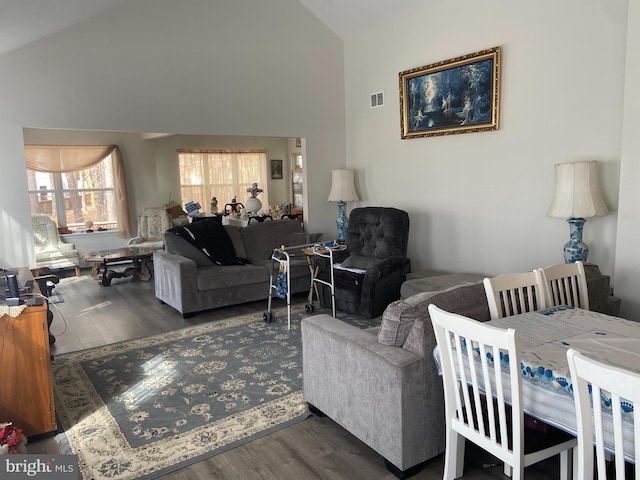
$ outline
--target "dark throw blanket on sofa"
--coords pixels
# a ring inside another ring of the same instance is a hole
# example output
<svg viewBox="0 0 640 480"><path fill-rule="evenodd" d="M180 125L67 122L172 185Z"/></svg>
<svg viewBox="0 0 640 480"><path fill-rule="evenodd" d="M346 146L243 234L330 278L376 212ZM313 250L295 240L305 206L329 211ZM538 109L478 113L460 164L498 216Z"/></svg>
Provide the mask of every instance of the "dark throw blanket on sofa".
<svg viewBox="0 0 640 480"><path fill-rule="evenodd" d="M225 229L223 225L213 221L201 221L182 226L173 228L168 231L183 238L201 251L213 262L219 265L224 265L245 264L249 261L236 256L234 247L231 239Z"/></svg>

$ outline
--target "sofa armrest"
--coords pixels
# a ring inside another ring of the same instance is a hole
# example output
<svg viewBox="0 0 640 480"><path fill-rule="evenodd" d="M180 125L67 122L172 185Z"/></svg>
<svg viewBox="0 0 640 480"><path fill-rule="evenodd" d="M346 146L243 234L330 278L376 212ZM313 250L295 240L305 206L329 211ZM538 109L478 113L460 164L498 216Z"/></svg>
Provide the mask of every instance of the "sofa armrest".
<svg viewBox="0 0 640 480"><path fill-rule="evenodd" d="M153 251L154 271L156 275L166 273L180 278L182 282L189 286L192 286L195 290L197 283L197 265L195 261L177 254L173 254L162 250Z"/></svg>
<svg viewBox="0 0 640 480"><path fill-rule="evenodd" d="M162 250L156 250L153 254L155 293L157 298L173 307L180 312L184 314L190 311L188 303L189 296L197 291L197 265L195 261L179 255L166 252Z"/></svg>
<svg viewBox="0 0 640 480"><path fill-rule="evenodd" d="M444 446L442 386L440 377L429 378L426 373L425 362L433 362L431 357L426 358L404 349L379 343L376 336L327 315L317 315L303 320L301 325L303 349L303 363L304 395L305 399L379 453L402 471L440 453ZM432 393L438 397L438 401L431 401ZM430 431L430 436L425 436L425 431Z"/></svg>
<svg viewBox="0 0 640 480"><path fill-rule="evenodd" d="M75 249L75 245L71 243L65 243L61 241L59 242L58 243L57 248L62 251L71 251Z"/></svg>

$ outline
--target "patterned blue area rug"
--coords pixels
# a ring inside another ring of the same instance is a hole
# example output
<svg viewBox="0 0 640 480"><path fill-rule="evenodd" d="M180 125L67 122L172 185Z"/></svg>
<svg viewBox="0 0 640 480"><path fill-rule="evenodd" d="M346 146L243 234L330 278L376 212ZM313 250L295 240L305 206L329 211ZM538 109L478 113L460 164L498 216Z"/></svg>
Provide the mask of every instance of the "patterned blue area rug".
<svg viewBox="0 0 640 480"><path fill-rule="evenodd" d="M83 479L115 479L154 478L201 460L306 418L310 414L302 395L300 320L307 315L302 307L292 309L292 332L287 331L286 310L276 312L276 321L267 324L256 314L242 316L154 336L57 356L53 363L54 392L59 425L64 432L58 437L66 452L77 454ZM338 313L339 318L364 329L379 322Z"/></svg>

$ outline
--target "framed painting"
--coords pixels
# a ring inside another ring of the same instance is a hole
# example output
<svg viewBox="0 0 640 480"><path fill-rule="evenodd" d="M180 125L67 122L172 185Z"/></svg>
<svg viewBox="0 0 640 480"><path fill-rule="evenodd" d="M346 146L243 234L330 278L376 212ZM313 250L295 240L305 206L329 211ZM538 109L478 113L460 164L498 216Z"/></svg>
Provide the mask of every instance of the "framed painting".
<svg viewBox="0 0 640 480"><path fill-rule="evenodd" d="M470 54L401 72L399 76L401 116L401 139L409 138L497 130L499 122L500 46Z"/></svg>
<svg viewBox="0 0 640 480"><path fill-rule="evenodd" d="M271 160L271 179L282 179L283 177L283 161L281 160Z"/></svg>

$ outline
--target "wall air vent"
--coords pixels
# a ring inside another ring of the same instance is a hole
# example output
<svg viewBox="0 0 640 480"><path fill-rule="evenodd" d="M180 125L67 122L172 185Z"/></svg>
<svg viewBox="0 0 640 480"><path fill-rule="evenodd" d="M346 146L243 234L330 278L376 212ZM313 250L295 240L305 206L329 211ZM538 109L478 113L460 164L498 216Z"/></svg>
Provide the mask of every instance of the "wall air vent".
<svg viewBox="0 0 640 480"><path fill-rule="evenodd" d="M380 107L384 105L384 92L375 92L377 93L372 93L370 96L370 108L376 108Z"/></svg>

